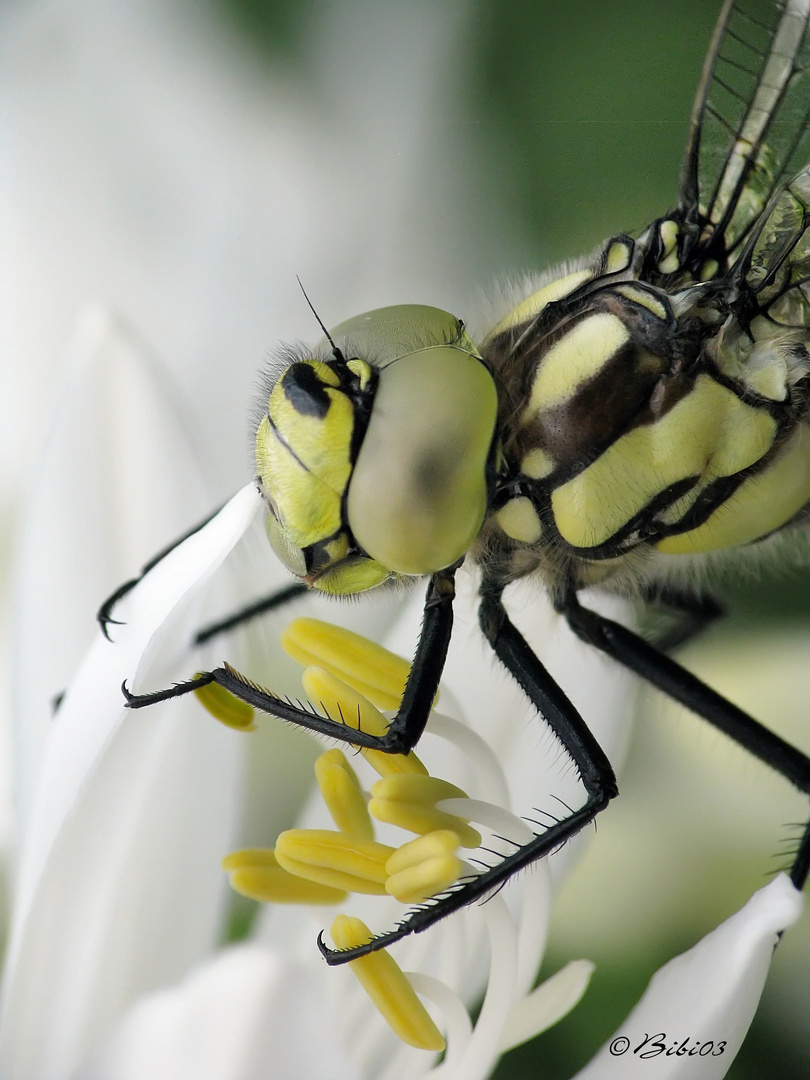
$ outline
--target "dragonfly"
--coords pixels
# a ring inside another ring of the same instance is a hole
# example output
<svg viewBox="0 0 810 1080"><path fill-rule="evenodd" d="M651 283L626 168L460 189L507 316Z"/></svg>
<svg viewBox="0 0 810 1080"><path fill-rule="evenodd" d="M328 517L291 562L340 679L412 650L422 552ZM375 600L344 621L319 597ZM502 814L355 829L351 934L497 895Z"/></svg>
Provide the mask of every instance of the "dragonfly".
<svg viewBox="0 0 810 1080"><path fill-rule="evenodd" d="M675 207L637 234L612 235L594 254L528 282L481 340L472 341L463 318L437 308L408 304L370 311L326 330L316 347L285 349L265 379L255 432L257 484L266 504L269 541L297 582L198 633L199 643L312 590L340 597L427 579L422 626L401 702L385 735L373 735L279 698L226 664L165 689L139 695L123 688L129 708L140 709L214 683L264 713L351 745L400 754L416 747L425 729L451 641L456 572L466 562L478 568L480 628L493 653L564 747L585 790L584 803L535 833L531 840L408 913L395 927L352 949L320 948L331 965L386 947L491 894L518 871L553 852L591 823L619 793L613 767L586 723L510 618L502 596L507 585L530 577L541 580L555 609L577 636L716 727L809 796L810 758L688 672L670 653L723 612L700 582L731 559L759 562L810 520L810 0L725 0L709 49L693 107ZM671 616L668 630L652 640L591 608L581 597L586 588L618 593ZM810 872L810 822L791 856L790 879L801 890ZM119 600L139 579L119 587L98 612L105 634Z"/></svg>

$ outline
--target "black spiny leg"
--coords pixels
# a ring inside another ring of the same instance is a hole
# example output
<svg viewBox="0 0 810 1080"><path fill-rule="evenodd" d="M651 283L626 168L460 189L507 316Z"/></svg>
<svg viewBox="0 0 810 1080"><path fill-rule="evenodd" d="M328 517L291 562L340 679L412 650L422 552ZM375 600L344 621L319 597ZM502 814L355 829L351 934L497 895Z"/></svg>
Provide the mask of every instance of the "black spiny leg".
<svg viewBox="0 0 810 1080"><path fill-rule="evenodd" d="M105 637L111 641L108 630L109 625L121 625L120 620L113 619L112 614L116 605L141 581L143 577L183 542L199 531L217 515L223 507L219 507L207 517L165 547L144 565L138 575L122 584L102 603L97 612L96 619Z"/></svg>
<svg viewBox="0 0 810 1080"><path fill-rule="evenodd" d="M424 731L442 674L452 630L452 606L455 595L454 581L455 567L438 573L430 579L424 607L422 630L399 709L385 736L375 736L332 719L301 708L250 682L227 664L172 687L152 693L136 695L122 687L129 708L142 708L182 695L214 682L254 708L307 729L354 745L371 748L394 754L406 753L414 747Z"/></svg>
<svg viewBox="0 0 810 1080"><path fill-rule="evenodd" d="M810 758L731 703L676 662L656 649L627 628L591 610L581 606L574 592L570 591L558 605L572 629L581 639L598 648L719 729L760 760L783 776L802 792L810 796ZM810 872L810 824L807 825L790 872L791 879L797 888L803 888Z"/></svg>
<svg viewBox="0 0 810 1080"><path fill-rule="evenodd" d="M483 899L518 871L555 850L589 824L618 792L615 775L608 759L576 709L508 618L499 591L486 590L479 609L481 628L497 656L556 735L576 766L587 795L584 805L484 872L460 883L447 892L408 914L396 928L375 938L367 944L349 950L330 950L319 937L319 948L330 965L340 964L390 945L411 933L419 932L475 901Z"/></svg>
<svg viewBox="0 0 810 1080"><path fill-rule="evenodd" d="M194 644L200 646L219 635L237 628L257 617L279 608L294 600L303 596L309 591L305 584L298 582L294 582L261 599L241 609L237 612L223 619L204 627L195 635Z"/></svg>

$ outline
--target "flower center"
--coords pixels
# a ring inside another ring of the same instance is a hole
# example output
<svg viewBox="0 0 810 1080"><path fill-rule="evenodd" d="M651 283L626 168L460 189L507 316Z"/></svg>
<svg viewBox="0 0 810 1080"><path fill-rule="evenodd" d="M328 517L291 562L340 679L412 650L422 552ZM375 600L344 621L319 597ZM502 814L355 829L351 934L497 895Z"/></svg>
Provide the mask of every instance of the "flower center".
<svg viewBox="0 0 810 1080"><path fill-rule="evenodd" d="M390 895L403 904L418 904L448 889L463 875L475 872L458 854L460 848L474 849L481 844L481 834L463 817L439 808L444 799L467 800L466 792L454 784L431 775L416 754L394 755L363 748L359 752L381 777L366 794L351 763L339 748L323 752L314 764L319 793L336 829L290 829L280 834L273 850L249 849L228 854L223 863L235 891L262 902L328 904L343 902L348 893ZM390 722L379 709L395 709L401 699L409 669L407 662L355 633L316 620L300 618L290 624L281 639L291 657L308 665L301 678L306 695L328 716L376 735L385 735ZM381 950L351 961L349 966L395 1033L411 1045L435 1051L444 1049L444 1039L392 956ZM196 692L209 712L228 726L247 731L254 727L253 710L217 687L207 686ZM349 948L371 941L373 934L360 920L340 915L330 928L336 948ZM395 826L417 837L394 846L375 840L375 822Z"/></svg>

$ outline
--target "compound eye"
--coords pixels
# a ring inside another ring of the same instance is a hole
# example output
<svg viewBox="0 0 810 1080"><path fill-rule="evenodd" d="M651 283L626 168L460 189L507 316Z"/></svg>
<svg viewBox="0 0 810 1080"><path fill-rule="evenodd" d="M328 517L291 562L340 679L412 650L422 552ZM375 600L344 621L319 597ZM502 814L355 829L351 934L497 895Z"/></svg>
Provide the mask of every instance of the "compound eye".
<svg viewBox="0 0 810 1080"><path fill-rule="evenodd" d="M303 578L307 572L304 551L292 543L288 534L278 519L272 505L270 511L266 516L266 530L272 549L285 567L298 577Z"/></svg>
<svg viewBox="0 0 810 1080"><path fill-rule="evenodd" d="M497 397L492 377L480 358L461 348L448 345L423 349L402 357L382 369L369 424L349 486L347 508L349 524L358 544L374 561L395 572L412 575L426 575L453 564L465 554L481 528L487 504L486 465L495 429Z"/></svg>

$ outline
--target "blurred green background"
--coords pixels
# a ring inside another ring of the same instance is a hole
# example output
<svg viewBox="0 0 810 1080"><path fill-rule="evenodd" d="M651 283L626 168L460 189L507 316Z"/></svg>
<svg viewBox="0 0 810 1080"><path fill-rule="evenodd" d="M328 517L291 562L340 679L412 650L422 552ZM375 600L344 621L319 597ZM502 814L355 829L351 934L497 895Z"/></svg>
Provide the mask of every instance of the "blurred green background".
<svg viewBox="0 0 810 1080"><path fill-rule="evenodd" d="M613 232L638 230L673 206L691 102L719 6L718 0L682 0L668 4L647 4L634 0L547 2L480 0L469 5L466 77L461 88L460 128L451 135L466 146L475 171L467 181L488 213L478 214L459 243L458 280L487 286L492 275L535 269L587 252ZM502 1080L533 1077L564 1080L580 1068L619 1025L658 966L689 946L746 900L774 866L771 858L786 834L779 787L692 720L643 691L640 730L622 786L624 797L599 823L599 836L561 897L545 971L551 972L576 955L595 959L597 971L583 1004L555 1029L506 1056L495 1075ZM753 712L756 702L782 732L806 729L806 689L800 685L809 610L808 574L786 570L764 580L744 580L735 569L719 587L734 614L723 627L711 630L686 660ZM794 931L781 950L754 1026L729 1075L739 1080L804 1078L810 1075L807 931ZM223 30L248 40L256 62L283 69L302 94L308 94L307 37L320 12L317 0L211 0L221 13ZM754 837L737 812L756 814L766 806L770 814L763 837ZM673 821L669 793L687 802ZM430 7L424 7L425 33L430 33ZM622 892L630 872L634 883Z"/></svg>

